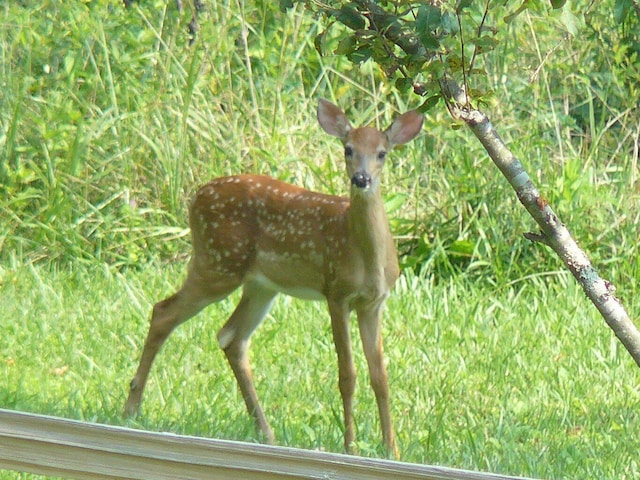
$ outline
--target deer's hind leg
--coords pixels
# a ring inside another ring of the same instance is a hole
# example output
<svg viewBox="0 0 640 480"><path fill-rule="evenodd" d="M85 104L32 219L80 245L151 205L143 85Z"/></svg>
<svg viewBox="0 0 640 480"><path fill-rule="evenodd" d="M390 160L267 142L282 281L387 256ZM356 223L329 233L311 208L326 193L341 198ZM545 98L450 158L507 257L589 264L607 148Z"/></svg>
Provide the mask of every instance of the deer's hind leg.
<svg viewBox="0 0 640 480"><path fill-rule="evenodd" d="M248 352L251 335L262 321L268 312L277 292L266 288L256 282L249 282L244 285L242 297L234 312L218 334L218 341L225 354L237 381L249 414L253 416L257 427L264 437L264 441L271 444L275 442L275 437L258 399L254 384L248 357Z"/></svg>
<svg viewBox="0 0 640 480"><path fill-rule="evenodd" d="M130 383L129 395L124 408L125 415L132 416L136 414L139 409L151 367L161 347L174 329L195 315L211 303L216 302L226 297L241 284L237 279L210 278L204 279L191 270L181 289L173 295L155 304L151 318L150 325L137 371Z"/></svg>

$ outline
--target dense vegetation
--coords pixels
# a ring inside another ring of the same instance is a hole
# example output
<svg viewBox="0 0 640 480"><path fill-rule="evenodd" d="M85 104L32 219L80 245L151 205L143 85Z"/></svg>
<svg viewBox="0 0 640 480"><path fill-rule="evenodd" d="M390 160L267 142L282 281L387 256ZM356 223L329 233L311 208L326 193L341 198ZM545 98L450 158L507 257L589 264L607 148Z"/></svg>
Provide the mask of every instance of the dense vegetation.
<svg viewBox="0 0 640 480"><path fill-rule="evenodd" d="M151 305L177 287L190 251L185 209L192 191L210 177L243 171L266 173L322 192L346 193L340 147L317 126L314 112L319 96L343 105L355 123L387 125L394 113L418 106L424 99L402 92L371 62L358 67L334 52L339 43L326 36L321 57L313 43L326 26L296 5L284 15L276 2L207 2L193 46L186 29L192 14L175 10L174 2L143 2L126 9L107 1L5 2L0 8L0 322L0 407L120 424L127 383L137 363ZM385 334L396 427L403 460L550 478L633 478L639 476L639 372L552 253L523 239L522 233L535 228L478 143L438 105L429 112L424 133L415 143L391 154L385 176L387 205L405 269L385 314ZM575 37L566 33L567 11L527 11L502 29L498 45L475 65L487 73L476 80L485 93L486 110L605 278L612 280L632 317L638 318L640 183L638 162L640 131L640 21L633 9L621 14L621 0L573 2ZM325 306L282 298L253 341L256 382L281 444L340 451L342 439L335 358ZM231 298L197 317L177 331L156 364L141 418L133 426L250 441L255 433L215 339L215 331L234 306ZM361 454L381 455L376 414L363 360L359 357L358 430Z"/></svg>

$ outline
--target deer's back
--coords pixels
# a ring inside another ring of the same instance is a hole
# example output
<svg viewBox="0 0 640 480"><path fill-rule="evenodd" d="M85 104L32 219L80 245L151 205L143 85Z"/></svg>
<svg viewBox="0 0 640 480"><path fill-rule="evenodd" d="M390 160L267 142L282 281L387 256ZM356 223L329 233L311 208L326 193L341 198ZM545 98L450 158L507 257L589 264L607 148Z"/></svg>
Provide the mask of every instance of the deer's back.
<svg viewBox="0 0 640 480"><path fill-rule="evenodd" d="M331 269L329 258L335 256L336 250L346 245L347 231L346 213L349 207L349 199L312 192L266 176L240 175L216 179L205 185L198 191L191 205L190 220L195 258L198 265L205 266L212 275L233 275L245 281L253 280L264 283L274 289L298 296L312 298L321 298Z"/></svg>

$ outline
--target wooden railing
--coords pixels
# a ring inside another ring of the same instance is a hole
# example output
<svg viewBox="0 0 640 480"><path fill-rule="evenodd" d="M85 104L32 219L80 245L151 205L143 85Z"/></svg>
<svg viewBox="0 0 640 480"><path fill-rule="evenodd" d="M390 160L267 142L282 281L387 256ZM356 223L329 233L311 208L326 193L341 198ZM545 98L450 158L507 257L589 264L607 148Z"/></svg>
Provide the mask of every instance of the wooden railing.
<svg viewBox="0 0 640 480"><path fill-rule="evenodd" d="M4 469L77 479L154 479L261 480L292 479L363 480L386 479L401 480L418 479L441 480L506 480L516 478L492 474L430 466L312 451L143 431L120 427L101 425L0 409L0 469Z"/></svg>

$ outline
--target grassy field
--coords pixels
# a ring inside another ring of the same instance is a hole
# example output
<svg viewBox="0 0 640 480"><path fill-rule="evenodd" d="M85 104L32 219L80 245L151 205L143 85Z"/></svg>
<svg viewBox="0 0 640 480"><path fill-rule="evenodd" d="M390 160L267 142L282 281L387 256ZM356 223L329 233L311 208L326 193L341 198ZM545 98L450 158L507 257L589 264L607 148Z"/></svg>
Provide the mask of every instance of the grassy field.
<svg viewBox="0 0 640 480"><path fill-rule="evenodd" d="M234 308L236 295L208 309L175 331L153 367L141 417L125 421L120 414L141 350L152 305L178 288L190 253L184 206L197 186L213 176L241 172L261 172L324 192L345 194L340 145L322 133L315 120L317 98L326 97L345 107L354 122L386 126L396 112L417 106L421 99L399 96L372 64L356 68L340 57L320 57L313 47L314 35L323 29L299 9L284 15L270 2L208 2L197 41L190 48L186 27L190 15L175 11L173 2L147 2L128 10L107 2L5 2L0 12L0 407L154 430L251 441L257 436L214 334ZM430 113L420 139L390 155L385 177L387 205L405 268L385 312L384 328L394 416L402 460L542 478L632 479L640 476L640 374L636 366L550 250L521 238L535 227L478 144L465 129L454 129L441 105ZM496 92L486 110L604 277L612 281L632 318L638 318L640 187L638 164L638 67L625 41L630 26L616 27L606 0L588 20L579 41L565 41L558 16L524 16L504 34L499 49L484 59L485 76L477 81ZM335 355L325 305L281 297L252 342L255 382L280 445L341 452L342 430ZM383 456L376 410L360 345L355 343L358 378L356 417L360 454ZM0 471L0 479L37 477Z"/></svg>

